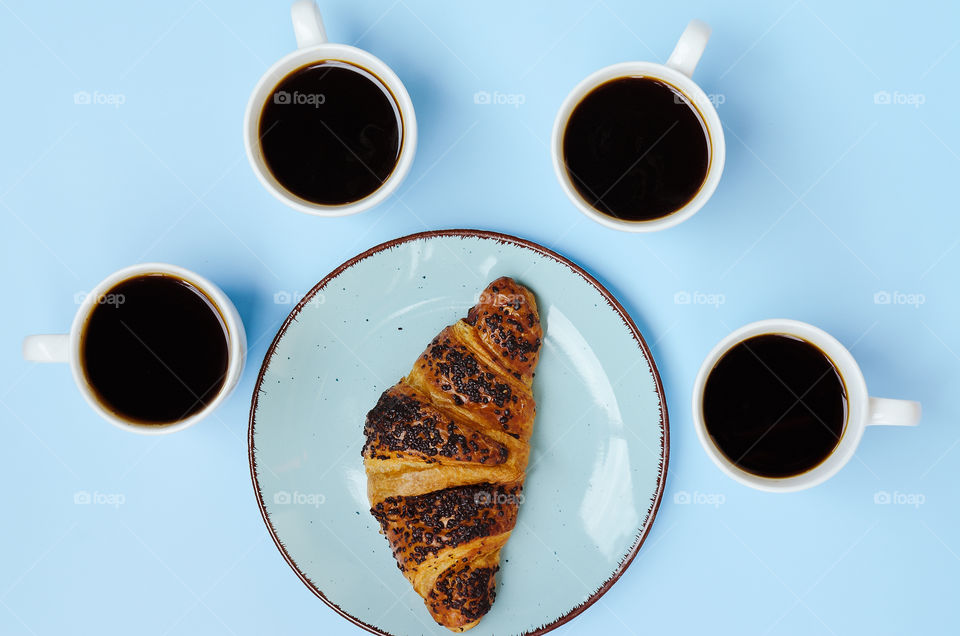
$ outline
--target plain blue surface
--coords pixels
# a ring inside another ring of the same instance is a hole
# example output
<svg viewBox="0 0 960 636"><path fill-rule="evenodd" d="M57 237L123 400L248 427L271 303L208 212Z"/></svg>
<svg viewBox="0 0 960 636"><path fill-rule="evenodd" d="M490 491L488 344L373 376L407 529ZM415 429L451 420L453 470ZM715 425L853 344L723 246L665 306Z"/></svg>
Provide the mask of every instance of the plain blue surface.
<svg viewBox="0 0 960 636"><path fill-rule="evenodd" d="M172 634L359 633L312 595L290 570L269 538L253 498L246 453L247 410L256 372L272 336L291 306L274 302L275 293L301 294L342 261L381 241L428 228L475 227L512 233L554 248L594 273L628 308L648 339L663 377L671 418L671 459L665 499L650 536L632 567L601 601L560 631L570 633L892 634L957 632L960 585L960 432L957 427L960 230L956 190L960 160L958 6L950 3L716 2L369 2L330 0L322 5L330 39L366 47L393 67L412 95L421 131L415 166L396 196L372 212L331 221L288 210L259 186L242 154L241 123L246 99L263 70L294 47L287 2L232 3L223 1L56 3L1 0L0 35L5 88L0 110L0 234L4 287L0 346L0 463L5 485L0 557L0 633ZM919 429L868 429L854 461L829 483L801 494L777 495L751 491L722 475L701 451L691 425L689 393L698 364L716 341L742 323L777 315L811 322L835 334L859 359L872 394L922 400L925 414ZM170 261L210 277L231 295L244 317L250 344L248 367L237 391L210 421L163 439L131 435L103 423L82 401L65 366L28 364L19 359L22 336L68 329L76 297L115 269L145 260ZM565 199L552 173L547 144L555 112L571 87L596 68L627 59L665 60L688 19L705 19L715 31L694 78L718 101L728 145L726 172L714 197L698 215L676 229L645 236L616 233L587 220ZM520 106L474 104L477 91L524 95ZM122 505L73 503L79 491L122 496ZM74 103L81 90L122 105Z"/></svg>

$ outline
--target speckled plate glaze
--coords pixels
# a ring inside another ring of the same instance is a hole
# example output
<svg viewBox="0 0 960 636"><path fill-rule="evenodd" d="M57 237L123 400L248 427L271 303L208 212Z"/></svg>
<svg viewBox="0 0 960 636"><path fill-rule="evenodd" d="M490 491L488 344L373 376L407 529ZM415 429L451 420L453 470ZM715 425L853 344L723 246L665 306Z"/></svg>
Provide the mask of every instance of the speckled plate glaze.
<svg viewBox="0 0 960 636"><path fill-rule="evenodd" d="M465 315L487 283L502 275L511 276L535 292L546 336L533 387L538 411L519 521L502 553L496 602L471 635L544 633L569 620L598 599L621 576L639 550L660 504L668 461L669 435L662 386L647 345L623 307L590 275L560 255L523 239L482 231L452 230L417 234L382 244L348 261L322 280L292 311L268 350L254 391L249 424L249 451L252 481L266 525L287 562L314 593L347 619L373 632L387 634L450 634L432 621L422 601L402 575L368 507L362 454L364 417L383 391L407 372L431 339L445 326Z"/></svg>

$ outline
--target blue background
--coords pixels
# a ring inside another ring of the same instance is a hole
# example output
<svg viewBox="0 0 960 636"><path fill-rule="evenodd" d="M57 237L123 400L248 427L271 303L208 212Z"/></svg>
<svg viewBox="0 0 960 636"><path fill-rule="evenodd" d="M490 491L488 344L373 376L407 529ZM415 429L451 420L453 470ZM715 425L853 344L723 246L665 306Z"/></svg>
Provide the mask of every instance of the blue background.
<svg viewBox="0 0 960 636"><path fill-rule="evenodd" d="M259 363L287 311L283 291L296 298L342 261L381 241L428 228L475 227L517 234L555 249L589 269L627 306L650 343L664 380L671 420L671 462L664 501L650 537L632 567L601 601L560 631L568 633L712 632L761 634L956 633L960 584L960 436L955 399L960 390L957 274L960 260L956 183L960 162L958 6L954 3L716 2L448 2L328 0L322 6L330 39L365 47L394 67L412 96L421 130L415 166L396 196L376 209L346 219L318 219L287 209L259 186L242 153L241 122L246 99L263 70L294 47L287 2L196 1L64 3L0 0L0 42L5 78L0 120L0 213L4 298L0 319L0 473L5 483L0 556L0 633L112 633L176 634L357 633L297 580L267 536L250 485L245 441L248 404ZM698 446L689 411L690 388L699 363L717 340L746 321L781 316L812 322L837 336L859 359L872 394L922 400L925 414L920 429L869 429L853 462L822 487L789 496L754 492L721 475ZM232 297L243 315L251 349L241 386L214 417L183 433L160 438L130 435L99 420L73 386L67 366L28 364L19 358L23 335L67 330L79 295L115 269L146 260L170 261L211 277ZM714 34L694 77L717 100L729 150L724 177L712 201L685 225L654 235L623 235L588 221L565 199L553 175L547 146L555 112L572 86L597 67L630 59L665 60L687 21L697 16L713 26ZM478 90L524 96L520 107L473 103ZM123 495L122 506L74 504L78 492ZM122 96L123 105L74 103L77 91Z"/></svg>

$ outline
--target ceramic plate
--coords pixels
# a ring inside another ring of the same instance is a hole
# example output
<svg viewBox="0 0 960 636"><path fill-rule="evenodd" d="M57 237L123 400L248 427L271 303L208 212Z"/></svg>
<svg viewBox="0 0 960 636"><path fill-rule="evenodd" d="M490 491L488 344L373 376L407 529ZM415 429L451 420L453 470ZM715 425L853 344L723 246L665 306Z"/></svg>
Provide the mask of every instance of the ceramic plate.
<svg viewBox="0 0 960 636"><path fill-rule="evenodd" d="M625 310L595 279L565 258L532 242L494 233L464 230L422 233L387 242L353 258L321 281L292 311L269 348L254 391L249 430L251 475L263 518L282 555L307 586L341 615L372 632L390 634L450 634L431 619L422 601L398 569L387 542L369 511L361 452L365 416L383 391L405 375L432 337L464 315L490 281L507 274L535 293L546 336L533 388L537 411L524 495L516 527L502 552L496 601L471 635L541 633L568 621L598 599L629 566L649 530L661 498L668 460L668 426L662 387L647 345Z"/></svg>

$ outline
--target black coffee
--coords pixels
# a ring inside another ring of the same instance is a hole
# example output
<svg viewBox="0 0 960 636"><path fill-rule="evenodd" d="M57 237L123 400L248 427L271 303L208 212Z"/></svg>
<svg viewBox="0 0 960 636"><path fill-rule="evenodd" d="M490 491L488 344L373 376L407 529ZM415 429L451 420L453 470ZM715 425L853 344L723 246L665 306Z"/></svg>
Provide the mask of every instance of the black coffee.
<svg viewBox="0 0 960 636"><path fill-rule="evenodd" d="M184 280L169 275L146 275L129 279L118 284L101 297L88 319L82 338L81 359L86 378L101 402L112 411L127 419L146 424L163 424L178 421L202 409L214 399L224 384L228 362L227 331L219 312L203 292Z"/></svg>
<svg viewBox="0 0 960 636"><path fill-rule="evenodd" d="M765 477L789 477L805 472L817 466L834 451L843 433L848 409L844 382L827 355L807 341L784 335L761 335L746 340L729 350L715 365L706 382L703 405L703 414L707 430L718 448L728 459L743 470Z"/></svg>
<svg viewBox="0 0 960 636"><path fill-rule="evenodd" d="M666 82L642 77L625 77L612 80L595 88L579 102L568 119L563 139L563 156L567 171L576 190L593 207L604 214L627 221L645 221L663 217L681 208L695 196L705 180L710 160L708 133L699 113L684 94Z"/></svg>
<svg viewBox="0 0 960 636"><path fill-rule="evenodd" d="M317 204L336 205L355 202L375 192L394 170L400 153L402 140L402 120L393 95L379 79L364 69L340 61L324 61L297 69L282 79L264 105L259 122L260 143L265 161L271 173L283 187L298 197Z"/></svg>

